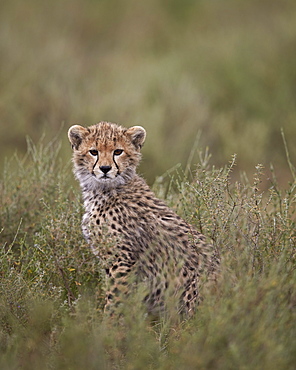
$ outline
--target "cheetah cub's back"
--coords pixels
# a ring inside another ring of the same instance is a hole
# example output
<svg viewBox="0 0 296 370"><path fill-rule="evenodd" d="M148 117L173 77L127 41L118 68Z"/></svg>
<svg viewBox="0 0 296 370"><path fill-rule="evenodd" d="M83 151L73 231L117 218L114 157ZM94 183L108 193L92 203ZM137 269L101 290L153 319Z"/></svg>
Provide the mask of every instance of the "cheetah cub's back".
<svg viewBox="0 0 296 370"><path fill-rule="evenodd" d="M135 173L141 157L140 151L146 136L144 128L137 126L127 129L113 123L101 122L87 128L77 125L70 127L68 134L73 150L74 173L80 183L83 195L85 212L82 223L83 232L93 251L101 260L106 271L108 286L106 293L106 310L119 304L124 295L128 294L135 281L143 283L147 292L145 299L149 311L154 313L163 310L168 295L174 297L178 311L187 314L192 314L198 301L200 281L203 277L214 278L217 263L212 246L206 243L204 237L166 206L162 200L157 199L144 180ZM130 282L133 275L133 284Z"/></svg>

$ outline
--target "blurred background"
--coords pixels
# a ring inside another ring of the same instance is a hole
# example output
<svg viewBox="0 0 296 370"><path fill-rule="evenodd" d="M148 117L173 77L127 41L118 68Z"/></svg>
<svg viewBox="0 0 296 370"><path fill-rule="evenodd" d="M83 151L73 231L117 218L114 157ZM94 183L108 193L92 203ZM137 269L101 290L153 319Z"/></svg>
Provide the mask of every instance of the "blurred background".
<svg viewBox="0 0 296 370"><path fill-rule="evenodd" d="M285 132L292 162L296 161L296 0L119 0L26 0L1 0L0 5L0 168L3 169L4 159L17 152L26 153L26 136L31 137L36 143L44 134L46 143L55 137L62 141L61 158L65 163L70 162L71 150L65 133L72 124L90 125L102 120L119 123L124 126L141 125L147 129L147 141L144 147L144 157L140 171L150 182L177 163L186 164L199 134L198 148L204 149L207 145L212 155L212 164L217 166L227 164L234 152L238 155L236 170L253 173L255 165L262 163L268 176L270 162L273 163L281 182L285 184L290 178L281 131Z"/></svg>

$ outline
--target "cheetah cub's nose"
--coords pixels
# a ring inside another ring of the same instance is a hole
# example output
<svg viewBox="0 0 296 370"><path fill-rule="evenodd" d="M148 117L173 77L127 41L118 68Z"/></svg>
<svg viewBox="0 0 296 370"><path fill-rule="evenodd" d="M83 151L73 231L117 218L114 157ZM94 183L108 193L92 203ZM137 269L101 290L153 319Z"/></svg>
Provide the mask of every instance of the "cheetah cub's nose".
<svg viewBox="0 0 296 370"><path fill-rule="evenodd" d="M101 166L99 167L101 171L105 174L106 174L110 171L112 167L110 166Z"/></svg>

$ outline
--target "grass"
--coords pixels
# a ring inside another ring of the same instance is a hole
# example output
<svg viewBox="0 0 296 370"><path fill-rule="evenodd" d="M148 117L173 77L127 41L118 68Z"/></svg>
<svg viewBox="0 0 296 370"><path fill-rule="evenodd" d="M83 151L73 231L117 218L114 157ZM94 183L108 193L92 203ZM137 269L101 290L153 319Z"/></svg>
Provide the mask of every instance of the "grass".
<svg viewBox="0 0 296 370"><path fill-rule="evenodd" d="M0 241L0 369L143 369L294 369L296 361L295 288L295 153L290 138L295 137L295 65L296 4L294 0L236 0L210 1L152 0L145 2L122 0L119 4L113 0L5 1L0 2L0 125ZM103 279L99 262L92 254L82 236L80 225L82 213L80 193L70 170L70 150L66 135L67 128L76 123L89 125L101 120L115 121L125 126L143 125L148 133L141 170L157 194L187 220L213 240L222 257L222 271L216 288L203 290L204 299L193 319L175 325L165 319L154 325L146 321L137 295L128 302L124 321L118 326L109 323L102 317ZM211 148L201 153L194 148L207 146Z"/></svg>
<svg viewBox="0 0 296 370"><path fill-rule="evenodd" d="M142 125L147 129L148 135L142 171L152 185L155 178L177 163L185 164L198 131L202 131L202 144L210 147L216 166L223 166L234 152L238 154L238 168L242 168L251 176L254 167L259 161L268 169L271 161L280 172L279 183L284 184L291 179L280 134L281 126L289 139L296 136L295 79L296 4L294 0L247 0L243 1L231 0L216 1L200 0L151 0L147 1L121 0L119 5L113 0L54 0L49 3L45 1L29 0L25 3L20 0L2 0L0 6L0 47L3 52L0 56L0 158L12 156L16 149L24 154L26 150L26 134L38 141L43 132L53 137L61 130L64 138L60 156L68 159L66 130L75 123L90 125L102 120L120 123L125 126ZM290 157L295 159L296 149L290 144Z"/></svg>
<svg viewBox="0 0 296 370"><path fill-rule="evenodd" d="M148 322L136 295L126 303L126 313L121 323L108 322L102 315L103 279L99 262L92 254L83 239L80 224L82 212L78 186L72 187L70 165L65 166L59 157L60 143L56 141L45 144L45 139L36 146L28 141L28 153L22 158L15 157L8 161L1 181L0 248L0 369L142 369L294 369L296 361L296 339L295 200L295 181L285 190L279 187L274 172L271 186L264 194L261 189L262 166L258 165L251 181L243 174L238 182L232 180L235 157L225 166L217 168L210 165L209 153L200 153L194 173L184 178L180 170L174 172L174 179L169 187L161 180L155 184L156 194L166 194L166 201L212 240L222 256L221 275L215 287L203 287L203 300L195 316L189 321L176 323L163 319L154 325ZM291 172L295 168L290 161Z"/></svg>

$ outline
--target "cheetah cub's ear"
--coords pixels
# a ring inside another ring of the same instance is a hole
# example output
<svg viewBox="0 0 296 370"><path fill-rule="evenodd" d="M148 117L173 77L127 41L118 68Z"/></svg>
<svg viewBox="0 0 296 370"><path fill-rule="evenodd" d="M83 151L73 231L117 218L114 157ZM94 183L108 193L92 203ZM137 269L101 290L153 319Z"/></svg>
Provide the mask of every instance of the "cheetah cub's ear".
<svg viewBox="0 0 296 370"><path fill-rule="evenodd" d="M129 136L131 141L137 149L141 149L142 145L143 146L146 136L146 132L144 128L140 126L133 126L126 131L127 135Z"/></svg>
<svg viewBox="0 0 296 370"><path fill-rule="evenodd" d="M86 135L88 131L83 127L79 125L74 125L70 127L68 131L68 137L70 142L72 146L72 148L78 149L82 141Z"/></svg>

